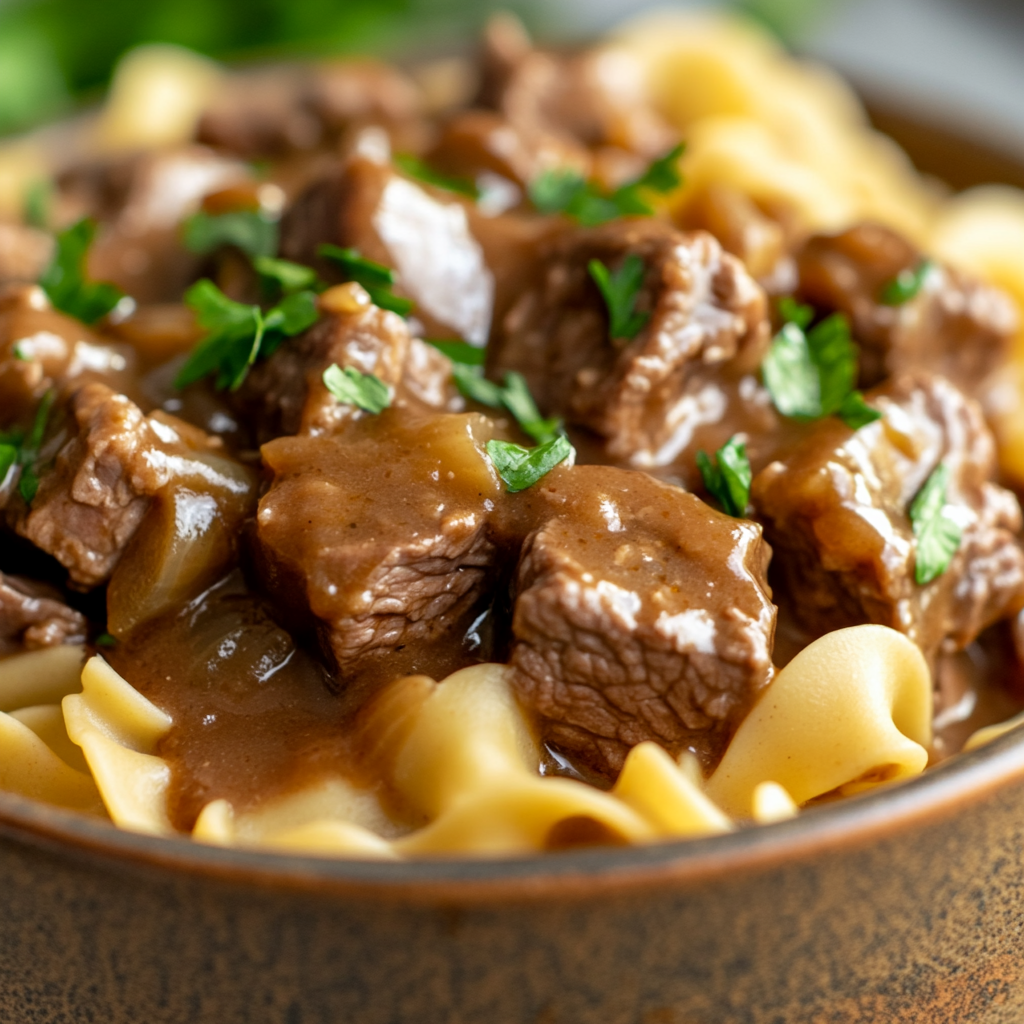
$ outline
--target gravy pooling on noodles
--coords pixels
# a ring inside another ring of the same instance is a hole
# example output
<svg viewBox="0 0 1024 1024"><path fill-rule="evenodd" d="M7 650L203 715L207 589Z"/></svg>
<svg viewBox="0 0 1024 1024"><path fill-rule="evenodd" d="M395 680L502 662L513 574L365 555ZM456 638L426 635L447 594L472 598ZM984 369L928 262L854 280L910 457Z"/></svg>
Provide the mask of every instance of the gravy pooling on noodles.
<svg viewBox="0 0 1024 1024"><path fill-rule="evenodd" d="M519 852L587 843L625 843L718 832L913 775L1024 708L1019 617L1024 601L1017 446L1024 263L984 244L992 206L941 198L865 123L841 85L788 59L752 30L701 18L639 23L592 49L569 54L539 49L504 16L487 27L474 94L440 96L400 69L364 61L227 74L189 137L55 167L48 224L0 224L0 461L5 539L0 555L0 774L4 787L154 833L350 857ZM1004 208L1024 232L1024 204L1007 197Z"/></svg>

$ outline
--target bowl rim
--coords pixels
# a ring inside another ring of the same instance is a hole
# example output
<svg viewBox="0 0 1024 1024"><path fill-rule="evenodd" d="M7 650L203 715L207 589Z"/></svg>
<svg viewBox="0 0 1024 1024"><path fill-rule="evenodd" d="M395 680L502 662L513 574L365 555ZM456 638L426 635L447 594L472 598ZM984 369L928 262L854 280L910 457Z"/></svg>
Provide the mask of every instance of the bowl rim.
<svg viewBox="0 0 1024 1024"><path fill-rule="evenodd" d="M1014 729L983 747L955 756L911 779L805 811L793 819L702 838L673 840L631 847L598 848L510 857L453 856L399 861L320 856L203 844L185 836L160 837L123 830L104 820L0 791L0 843L34 846L62 856L88 860L106 870L136 867L167 875L200 877L264 889L295 890L373 901L448 905L584 899L637 892L656 887L695 887L721 879L864 848L874 842L898 838L955 817L961 809L998 796L1001 791L1024 785L1024 729Z"/></svg>

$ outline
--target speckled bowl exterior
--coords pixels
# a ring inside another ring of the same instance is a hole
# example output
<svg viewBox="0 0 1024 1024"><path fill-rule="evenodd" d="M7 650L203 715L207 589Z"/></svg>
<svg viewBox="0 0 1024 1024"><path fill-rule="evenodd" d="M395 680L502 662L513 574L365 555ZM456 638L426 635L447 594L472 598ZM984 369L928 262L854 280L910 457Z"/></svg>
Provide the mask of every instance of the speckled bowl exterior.
<svg viewBox="0 0 1024 1024"><path fill-rule="evenodd" d="M11 796L0 796L0 1019L6 1024L559 1024L968 1024L1020 1024L1024 1010L1024 735L1011 735L899 786L807 812L796 820L699 841L498 861L443 860L395 864L284 857L143 837Z"/></svg>

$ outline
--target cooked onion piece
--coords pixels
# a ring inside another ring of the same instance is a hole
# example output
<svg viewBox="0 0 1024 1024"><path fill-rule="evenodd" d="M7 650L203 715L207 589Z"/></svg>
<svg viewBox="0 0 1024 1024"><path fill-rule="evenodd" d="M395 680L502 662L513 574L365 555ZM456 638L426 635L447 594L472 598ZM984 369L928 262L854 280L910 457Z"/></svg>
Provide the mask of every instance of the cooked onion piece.
<svg viewBox="0 0 1024 1024"><path fill-rule="evenodd" d="M881 625L860 625L829 633L808 646L780 671L737 732L708 784L708 795L731 815L753 817L755 791L760 783L773 782L783 787L798 805L833 791L854 792L922 772L927 763L931 732L932 691L930 674L921 650L903 635Z"/></svg>

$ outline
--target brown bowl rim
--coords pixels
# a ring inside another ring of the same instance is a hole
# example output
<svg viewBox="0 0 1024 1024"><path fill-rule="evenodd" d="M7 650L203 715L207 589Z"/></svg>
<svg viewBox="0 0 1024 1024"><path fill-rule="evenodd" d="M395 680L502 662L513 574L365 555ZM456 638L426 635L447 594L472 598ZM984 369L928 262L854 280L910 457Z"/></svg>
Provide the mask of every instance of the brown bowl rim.
<svg viewBox="0 0 1024 1024"><path fill-rule="evenodd" d="M104 870L142 869L166 876L183 874L265 889L297 890L350 899L422 904L465 905L538 900L573 900L626 895L655 887L682 887L712 884L718 879L853 850L953 819L960 809L996 797L1000 790L1024 783L1024 729L1017 729L974 751L956 756L910 780L808 810L788 821L745 828L727 834L629 847L588 849L519 857L452 857L396 861L293 855L254 849L206 845L184 837L158 837L120 830L109 822L0 791L0 841L41 848L61 856L90 861Z"/></svg>

